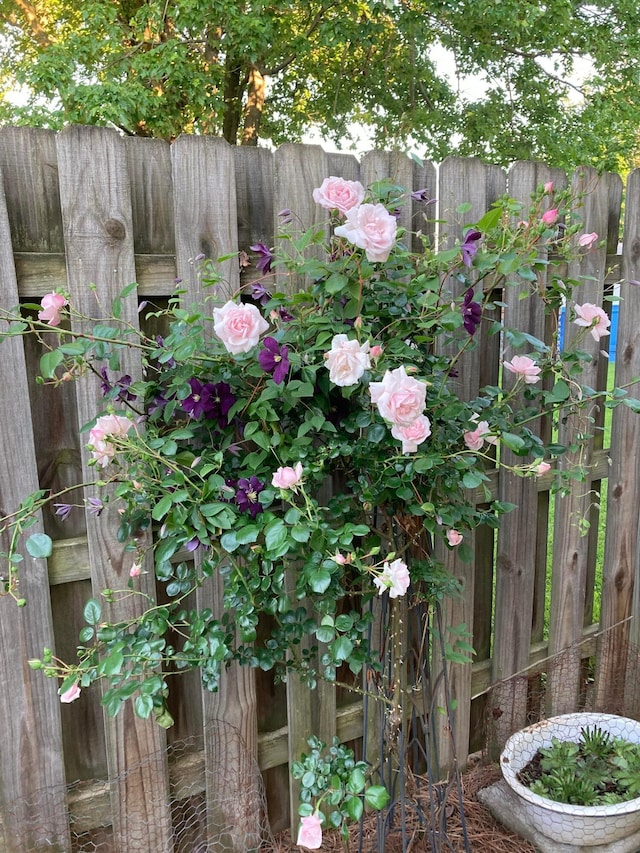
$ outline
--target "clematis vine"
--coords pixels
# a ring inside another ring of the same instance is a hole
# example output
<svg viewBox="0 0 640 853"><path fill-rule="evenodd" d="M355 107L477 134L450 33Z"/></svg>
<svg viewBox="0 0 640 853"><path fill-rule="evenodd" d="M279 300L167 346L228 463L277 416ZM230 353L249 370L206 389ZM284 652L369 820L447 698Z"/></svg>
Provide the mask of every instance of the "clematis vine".
<svg viewBox="0 0 640 853"><path fill-rule="evenodd" d="M274 337L267 337L263 339L263 348L258 357L259 364L266 373L270 373L275 384L280 386L286 377L290 367L289 358L289 348L284 345L280 346Z"/></svg>
<svg viewBox="0 0 640 853"><path fill-rule="evenodd" d="M479 247L478 242L482 237L482 232L472 229L466 233L465 238L461 246L461 251L463 263L468 267L470 267L473 259L476 255Z"/></svg>

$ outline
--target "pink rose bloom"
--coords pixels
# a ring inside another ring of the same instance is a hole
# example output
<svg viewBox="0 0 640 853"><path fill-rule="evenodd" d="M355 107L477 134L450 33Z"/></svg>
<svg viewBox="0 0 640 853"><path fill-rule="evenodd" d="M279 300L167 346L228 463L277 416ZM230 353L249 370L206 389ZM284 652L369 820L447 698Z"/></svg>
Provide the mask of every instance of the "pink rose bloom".
<svg viewBox="0 0 640 853"><path fill-rule="evenodd" d="M360 182L347 180L333 176L325 179L320 188L313 189L313 200L322 207L329 210L336 209L343 215L347 215L348 211L361 204L365 196L365 188Z"/></svg>
<svg viewBox="0 0 640 853"><path fill-rule="evenodd" d="M384 562L383 569L380 575L373 578L374 585L378 587L380 596L388 589L390 598L396 598L405 594L410 584L410 577L407 565L400 559L396 559L391 564Z"/></svg>
<svg viewBox="0 0 640 853"><path fill-rule="evenodd" d="M61 311L68 303L64 296L51 292L43 297L41 301L42 310L38 314L38 319L49 324L51 326L58 326L61 321Z"/></svg>
<svg viewBox="0 0 640 853"><path fill-rule="evenodd" d="M386 371L381 382L372 382L369 386L372 402L377 405L381 416L386 420L399 427L406 427L413 423L423 412L426 399L426 387L425 383L408 376L403 366L392 371Z"/></svg>
<svg viewBox="0 0 640 853"><path fill-rule="evenodd" d="M337 386L346 387L356 384L366 369L370 368L369 347L369 341L361 345L356 339L349 340L346 334L338 334L333 337L331 350L325 354L326 365L330 372L330 380Z"/></svg>
<svg viewBox="0 0 640 853"><path fill-rule="evenodd" d="M335 563L339 565L344 565L348 563L348 558L342 554L338 551L332 558Z"/></svg>
<svg viewBox="0 0 640 853"><path fill-rule="evenodd" d="M214 308L214 331L223 343L228 352L235 354L249 352L258 342L261 334L268 330L269 325L256 306L229 301L221 308Z"/></svg>
<svg viewBox="0 0 640 853"><path fill-rule="evenodd" d="M297 462L295 467L279 467L272 477L272 486L284 489L292 489L300 483L303 471L301 462Z"/></svg>
<svg viewBox="0 0 640 853"><path fill-rule="evenodd" d="M392 428L391 432L394 438L402 441L402 452L406 454L416 452L419 445L425 441L431 434L431 426L430 421L425 415L421 415L407 426L403 427L395 425Z"/></svg>
<svg viewBox="0 0 640 853"><path fill-rule="evenodd" d="M309 849L319 849L322 844L322 835L321 820L318 814L316 813L309 816L302 817L296 844Z"/></svg>
<svg viewBox="0 0 640 853"><path fill-rule="evenodd" d="M610 320L602 308L590 303L586 303L581 306L576 304L574 308L576 315L575 324L579 326L588 328L594 340L599 341L601 337L609 335Z"/></svg>
<svg viewBox="0 0 640 853"><path fill-rule="evenodd" d="M543 224L548 225L553 225L557 222L559 213L557 208L553 208L546 211L542 214L541 220Z"/></svg>
<svg viewBox="0 0 640 853"><path fill-rule="evenodd" d="M548 472L551 468L551 466L548 462L542 461L533 466L532 470L536 473L537 476L541 476Z"/></svg>
<svg viewBox="0 0 640 853"><path fill-rule="evenodd" d="M74 701L79 697L81 693L81 689L78 682L76 682L64 692L65 693L60 694L60 702L65 704L70 703Z"/></svg>
<svg viewBox="0 0 640 853"><path fill-rule="evenodd" d="M544 184L544 192L547 194L551 194L554 190L554 183L553 181L549 181Z"/></svg>
<svg viewBox="0 0 640 853"><path fill-rule="evenodd" d="M142 568L140 563L133 563L130 569L129 574L131 578L134 578L140 576L142 572Z"/></svg>
<svg viewBox="0 0 640 853"><path fill-rule="evenodd" d="M129 430L136 425L126 417L115 415L108 415L98 418L95 425L90 431L88 444L92 449L92 456L102 468L106 467L115 455L116 449L108 440L110 436L126 436Z"/></svg>
<svg viewBox="0 0 640 853"><path fill-rule="evenodd" d="M578 239L578 245L583 248L589 249L592 248L598 239L598 234L595 232L587 234L587 233L582 234Z"/></svg>
<svg viewBox="0 0 640 853"><path fill-rule="evenodd" d="M476 430L465 432L463 438L468 448L473 451L477 451L481 449L485 441L494 444L498 441L495 436L491 436L488 422L482 421L477 424Z"/></svg>
<svg viewBox="0 0 640 853"><path fill-rule="evenodd" d="M382 346L378 345L375 345L370 348L370 353L371 357L377 358L378 357L382 354L383 350Z"/></svg>
<svg viewBox="0 0 640 853"><path fill-rule="evenodd" d="M505 368L516 375L523 377L526 384L533 384L538 381L540 377L541 369L532 359L526 356L514 356L511 362L503 362Z"/></svg>
<svg viewBox="0 0 640 853"><path fill-rule="evenodd" d="M446 532L446 536L449 544L451 547L455 547L459 545L463 540L463 536L460 532L455 529L451 529Z"/></svg>
<svg viewBox="0 0 640 853"><path fill-rule="evenodd" d="M397 221L387 210L384 205L380 204L363 204L348 211L344 224L336 228L334 232L337 236L343 237L365 251L367 259L372 262L382 262L387 260L391 250L395 244L397 233Z"/></svg>

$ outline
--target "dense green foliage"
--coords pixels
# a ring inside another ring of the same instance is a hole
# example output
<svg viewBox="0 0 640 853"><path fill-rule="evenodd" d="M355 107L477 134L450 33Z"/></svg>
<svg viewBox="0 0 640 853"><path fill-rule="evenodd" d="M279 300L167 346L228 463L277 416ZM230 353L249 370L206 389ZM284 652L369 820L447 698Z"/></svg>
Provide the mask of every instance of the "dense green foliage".
<svg viewBox="0 0 640 853"><path fill-rule="evenodd" d="M1 0L0 5L0 52L5 99L0 102L0 121L60 128L68 123L113 124L127 133L172 138L183 132L223 134L231 143L256 144L260 137L276 144L300 140L308 129L321 128L325 138L347 148L354 121L371 131L376 146L414 145L421 154L438 161L449 153L474 154L502 163L536 157L565 168L579 163L610 169L626 169L636 152L640 107L637 100L640 11L634 0L601 0L588 4L565 0L500 3L490 0L291 0L222 0L205 4L192 0L83 0ZM460 93L435 60L445 48L453 58L458 76L482 74L477 92ZM586 57L590 78L579 90L571 82L575 61ZM28 102L17 107L6 95L20 85Z"/></svg>

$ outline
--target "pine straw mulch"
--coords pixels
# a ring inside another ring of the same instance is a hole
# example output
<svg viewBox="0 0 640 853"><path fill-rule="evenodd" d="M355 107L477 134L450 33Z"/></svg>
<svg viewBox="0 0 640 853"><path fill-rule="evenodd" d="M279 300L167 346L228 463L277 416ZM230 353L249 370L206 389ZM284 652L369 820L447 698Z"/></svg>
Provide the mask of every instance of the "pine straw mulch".
<svg viewBox="0 0 640 853"><path fill-rule="evenodd" d="M477 792L497 781L501 775L498 765L477 765L462 776L464 812L470 851L481 853L536 853L535 848L521 836L515 834L496 821L488 810L476 798ZM462 823L454 791L447 804L447 839L450 846L442 844L442 851L464 853ZM415 810L408 809L407 825L408 853L436 853L420 828ZM362 849L368 853L376 852L376 818L373 814L365 823ZM303 848L297 847L289 831L279 834L272 853L301 853ZM323 853L344 853L344 849L338 832L324 832L322 849ZM402 853L402 842L399 830L388 835L384 847L384 853ZM358 826L352 828L350 851L358 851ZM418 793L416 798L421 799L424 813L429 813L428 795Z"/></svg>

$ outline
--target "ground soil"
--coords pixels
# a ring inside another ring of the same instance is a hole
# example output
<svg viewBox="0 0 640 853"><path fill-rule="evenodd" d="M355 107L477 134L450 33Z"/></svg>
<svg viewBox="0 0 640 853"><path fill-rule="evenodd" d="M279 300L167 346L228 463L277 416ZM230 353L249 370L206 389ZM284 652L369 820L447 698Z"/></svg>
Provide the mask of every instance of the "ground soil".
<svg viewBox="0 0 640 853"><path fill-rule="evenodd" d="M501 776L498 765L477 765L462 776L463 805L469 848L474 853L536 853L535 848L523 838L515 834L497 822L486 808L478 802L476 795L479 790L496 782ZM464 853L465 849L460 812L454 797L450 797L447 814L447 841L441 844L437 851L433 849L421 828L412 808L406 827L408 840L407 853ZM374 815L365 822L362 847L363 853L378 853L376 842L376 820ZM273 853L300 853L304 848L297 847L289 832L281 834L276 840ZM321 850L325 853L346 853L338 833L325 833ZM399 832L389 835L384 846L384 853L402 853L402 841ZM353 827L349 853L356 853L359 849L358 828Z"/></svg>

